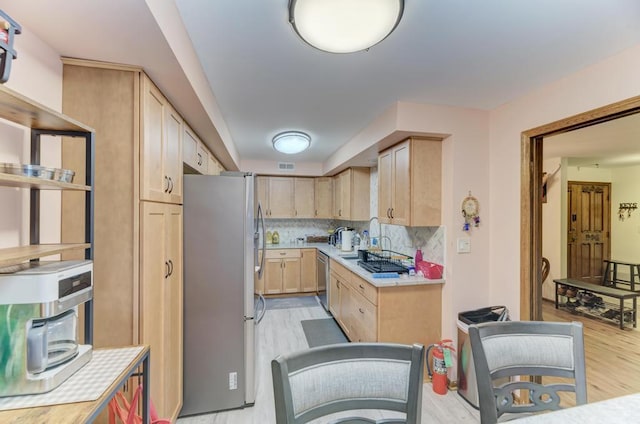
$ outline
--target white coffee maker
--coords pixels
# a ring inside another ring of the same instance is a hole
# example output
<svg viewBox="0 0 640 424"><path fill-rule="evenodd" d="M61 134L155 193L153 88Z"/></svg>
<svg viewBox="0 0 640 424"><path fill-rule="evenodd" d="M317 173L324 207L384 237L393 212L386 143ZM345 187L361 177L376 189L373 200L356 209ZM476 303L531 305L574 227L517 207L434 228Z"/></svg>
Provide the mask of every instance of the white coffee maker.
<svg viewBox="0 0 640 424"><path fill-rule="evenodd" d="M92 262L88 260L77 261L52 261L32 262L0 268L0 397L48 392L58 386L89 361L92 356L92 346L79 344L77 332L78 307L93 298Z"/></svg>

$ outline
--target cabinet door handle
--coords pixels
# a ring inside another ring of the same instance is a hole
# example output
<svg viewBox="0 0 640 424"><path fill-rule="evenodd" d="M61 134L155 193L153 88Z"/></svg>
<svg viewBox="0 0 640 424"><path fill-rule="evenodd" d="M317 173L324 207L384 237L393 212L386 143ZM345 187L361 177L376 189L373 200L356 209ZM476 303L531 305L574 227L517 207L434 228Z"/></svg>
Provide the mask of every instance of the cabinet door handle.
<svg viewBox="0 0 640 424"><path fill-rule="evenodd" d="M173 273L174 268L172 260L168 260L169 266L169 275L170 277Z"/></svg>
<svg viewBox="0 0 640 424"><path fill-rule="evenodd" d="M169 274L169 264L166 260L165 262L165 275L164 277L165 279L168 278Z"/></svg>
<svg viewBox="0 0 640 424"><path fill-rule="evenodd" d="M316 208L315 212L315 216L318 216L318 212Z"/></svg>
<svg viewBox="0 0 640 424"><path fill-rule="evenodd" d="M165 183L165 185L164 192L167 193L169 189L169 177L165 175L164 177Z"/></svg>
<svg viewBox="0 0 640 424"><path fill-rule="evenodd" d="M280 252L280 255L286 255L286 252Z"/></svg>
<svg viewBox="0 0 640 424"><path fill-rule="evenodd" d="M387 218L390 218L390 208L388 208L386 212Z"/></svg>
<svg viewBox="0 0 640 424"><path fill-rule="evenodd" d="M362 314L364 314L364 310L361 308L359 308L359 312Z"/></svg>
<svg viewBox="0 0 640 424"><path fill-rule="evenodd" d="M341 216L342 216L341 213L341 209L339 209L339 211L338 215Z"/></svg>
<svg viewBox="0 0 640 424"><path fill-rule="evenodd" d="M199 153L197 154L198 158L197 164L200 165L202 165L202 155Z"/></svg>
<svg viewBox="0 0 640 424"><path fill-rule="evenodd" d="M359 284L359 288L363 290L364 290L364 286L361 284Z"/></svg>
<svg viewBox="0 0 640 424"><path fill-rule="evenodd" d="M394 208L390 208L390 218L392 219L394 218L393 214Z"/></svg>
<svg viewBox="0 0 640 424"><path fill-rule="evenodd" d="M297 210L294 210L294 216L297 216Z"/></svg>
<svg viewBox="0 0 640 424"><path fill-rule="evenodd" d="M172 193L174 187L172 178L170 177L168 177L169 183L169 188L168 193Z"/></svg>

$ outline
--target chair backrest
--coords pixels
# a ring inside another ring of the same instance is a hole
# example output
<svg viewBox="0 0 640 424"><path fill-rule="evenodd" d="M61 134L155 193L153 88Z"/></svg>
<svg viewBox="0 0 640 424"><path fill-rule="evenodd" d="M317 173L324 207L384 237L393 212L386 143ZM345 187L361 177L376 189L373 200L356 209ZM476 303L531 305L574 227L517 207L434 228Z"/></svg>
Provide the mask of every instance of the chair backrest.
<svg viewBox="0 0 640 424"><path fill-rule="evenodd" d="M568 323L527 321L513 321L509 322L492 322L469 326L469 334L475 369L479 396L481 424L495 423L502 414L511 413L534 412L561 409L559 393L564 391L575 392L576 404L583 404L587 402L583 333L582 324L577 322ZM517 376L544 376L561 377L560 382L543 385L522 379L495 386L493 380L503 378ZM520 390L520 403L514 403L514 391ZM528 399L522 399L528 391Z"/></svg>
<svg viewBox="0 0 640 424"><path fill-rule="evenodd" d="M384 422L419 424L421 417L422 391L424 362L424 346L416 344L412 346L398 344L376 343L342 343L314 348L275 358L272 362L272 370L277 424L305 423L317 418L342 411L373 409L398 411L406 413L406 419ZM334 422L376 422L371 420L351 417Z"/></svg>
<svg viewBox="0 0 640 424"><path fill-rule="evenodd" d="M549 274L550 270L550 264L549 260L545 257L542 258L541 275L541 285L546 280Z"/></svg>

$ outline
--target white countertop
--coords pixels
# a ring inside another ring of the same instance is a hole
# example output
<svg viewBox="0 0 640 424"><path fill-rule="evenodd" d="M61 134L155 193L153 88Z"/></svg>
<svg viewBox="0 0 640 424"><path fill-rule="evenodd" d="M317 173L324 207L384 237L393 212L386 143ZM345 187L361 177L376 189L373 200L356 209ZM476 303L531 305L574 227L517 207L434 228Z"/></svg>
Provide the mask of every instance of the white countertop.
<svg viewBox="0 0 640 424"><path fill-rule="evenodd" d="M380 288L398 286L416 285L437 284L442 284L446 281L443 279L429 279L419 276L410 276L403 274L398 278L373 278L371 273L357 265L357 260L344 259L341 255L348 254L355 254L355 252L344 252L326 243L281 243L279 244L267 244L265 249L292 249L315 248L321 251L339 263L371 284Z"/></svg>

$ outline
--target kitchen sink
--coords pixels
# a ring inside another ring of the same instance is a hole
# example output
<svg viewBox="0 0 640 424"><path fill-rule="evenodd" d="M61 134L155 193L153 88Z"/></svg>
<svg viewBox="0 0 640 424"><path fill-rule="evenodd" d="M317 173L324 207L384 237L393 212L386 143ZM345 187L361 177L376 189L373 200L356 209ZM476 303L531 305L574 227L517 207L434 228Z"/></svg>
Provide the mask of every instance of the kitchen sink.
<svg viewBox="0 0 640 424"><path fill-rule="evenodd" d="M355 260L359 259L359 256L357 254L353 254L343 255L341 253L340 257L343 259L350 260Z"/></svg>

